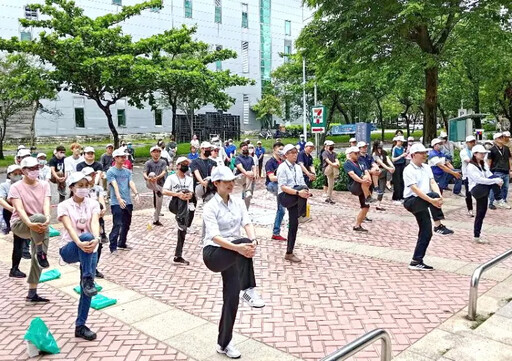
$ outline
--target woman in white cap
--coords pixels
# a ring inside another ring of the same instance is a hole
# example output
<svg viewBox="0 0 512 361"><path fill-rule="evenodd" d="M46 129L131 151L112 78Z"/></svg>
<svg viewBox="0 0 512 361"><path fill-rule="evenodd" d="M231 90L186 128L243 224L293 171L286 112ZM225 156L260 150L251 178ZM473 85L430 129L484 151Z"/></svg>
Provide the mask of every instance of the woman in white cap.
<svg viewBox="0 0 512 361"><path fill-rule="evenodd" d="M49 166L47 164L47 155L44 153L39 153L37 154L37 158L39 165L40 171L39 180L44 181L49 181L51 177L51 170Z"/></svg>
<svg viewBox="0 0 512 361"><path fill-rule="evenodd" d="M179 157L176 162L176 172L168 177L163 185L162 194L168 196L172 197L169 204L169 210L176 215L176 219L178 226L177 243L175 251L174 262L189 265L189 262L182 257L184 244L188 228L190 228L194 219L195 207L197 203L194 193L193 181L192 177L188 175L190 160L185 157Z"/></svg>
<svg viewBox="0 0 512 361"><path fill-rule="evenodd" d="M10 222L12 214L15 210L11 203L8 200L8 196L11 185L22 180L22 173L21 168L17 165L10 165L7 169L7 178L5 182L0 184L0 205L3 209L3 218L7 226L6 233L7 235L10 231ZM25 244L26 240L13 233L12 267L9 273L9 277L20 278L25 278L27 275L19 270L19 265L22 257L24 244Z"/></svg>
<svg viewBox="0 0 512 361"><path fill-rule="evenodd" d="M232 358L239 358L241 355L232 342L233 327L236 319L241 289L243 292L242 300L248 303L251 307L260 308L266 305L255 290L256 284L252 259L255 254L258 242L255 236L255 232L245 205L242 199L230 196L234 188L234 175L228 167L218 167L213 170L211 179L216 188L216 194L205 206L203 212L203 218L205 234L203 241L203 259L206 266L213 272L221 272L223 283L223 305L216 351ZM243 237L241 233L242 226L247 236Z"/></svg>
<svg viewBox="0 0 512 361"><path fill-rule="evenodd" d="M358 196L360 204L360 210L357 215L355 224L352 231L361 232L367 232L367 230L362 227L362 223L366 218L370 207L369 203L370 193L370 187L372 183L371 175L364 165L359 163L359 156L360 152L358 147L348 147L346 150L347 159L343 167L349 177L348 182L348 190L354 195Z"/></svg>
<svg viewBox="0 0 512 361"><path fill-rule="evenodd" d="M407 166L410 162L411 158L410 152L410 149L414 143L414 139L415 140L413 136L409 136L407 139L407 147L405 152L406 154L405 160Z"/></svg>
<svg viewBox="0 0 512 361"><path fill-rule="evenodd" d="M501 208L505 208L500 201L502 197L500 188L503 184L503 179L498 176L492 174L484 160L485 156L488 151L481 145L475 145L472 150L473 154L470 162L467 166L467 176L469 185L469 189L472 195L476 200L476 215L474 225L474 241L478 243L486 243L486 241L481 239L480 237L482 225L488 208L488 200L490 191L493 190L497 201L497 206Z"/></svg>
<svg viewBox="0 0 512 361"><path fill-rule="evenodd" d="M324 165L323 172L328 181L327 196L324 202L331 204L336 204L332 199L332 195L334 187L335 180L339 175L340 164L338 158L337 160L337 155L334 151L334 142L329 140L326 143L326 149L323 154Z"/></svg>
<svg viewBox="0 0 512 361"><path fill-rule="evenodd" d="M403 178L403 174L406 164L405 158L407 155L403 146L404 138L400 135L393 137L393 146L391 152L391 157L395 170L392 175L393 187L393 191L392 200L398 203L404 202L403 201L404 183Z"/></svg>
<svg viewBox="0 0 512 361"><path fill-rule="evenodd" d="M386 183L388 175L394 173L395 169L380 141L375 141L373 145L372 154L374 162L378 165L381 172L378 176L377 187L377 202L376 210L381 211L385 211L381 204L386 187Z"/></svg>
<svg viewBox="0 0 512 361"><path fill-rule="evenodd" d="M89 179L81 172L75 172L70 174L67 180L68 186L74 195L58 205L57 214L59 220L64 226L62 237L63 246L59 249L59 253L65 263L80 263L80 284L81 290L78 308L78 316L75 323L75 336L90 341L96 339L96 334L85 325L88 315L92 298L97 292L94 282L97 260L97 250L100 243L100 235L99 218L100 210L99 203L89 197Z"/></svg>

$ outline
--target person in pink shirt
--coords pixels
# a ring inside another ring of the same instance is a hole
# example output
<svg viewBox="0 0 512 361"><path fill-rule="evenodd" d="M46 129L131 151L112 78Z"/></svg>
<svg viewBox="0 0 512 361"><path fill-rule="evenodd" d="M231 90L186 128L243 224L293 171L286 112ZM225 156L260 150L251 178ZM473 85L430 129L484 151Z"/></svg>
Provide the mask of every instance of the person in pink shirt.
<svg viewBox="0 0 512 361"><path fill-rule="evenodd" d="M67 184L72 192L73 196L58 205L58 219L63 223L65 230L62 235L63 247L58 251L65 263L80 263L81 276L80 281L81 291L78 309L78 316L75 323L75 336L90 341L96 339L96 334L85 325L90 307L91 299L97 292L94 282L98 253L97 255L98 246L101 240L99 223L100 207L98 201L89 197L90 188L89 183L91 179L82 172L74 172L69 175Z"/></svg>
<svg viewBox="0 0 512 361"><path fill-rule="evenodd" d="M19 237L26 239L31 239L31 248L32 258L30 272L27 281L29 284L29 289L26 301L31 303L38 302L49 302L49 300L38 295L37 290L42 268L48 268L47 252L49 244L49 234L48 227L50 220L50 199L51 195L49 183L38 180L40 170L37 159L33 157L28 157L23 159L20 165L22 169L23 176L23 180L15 183L11 186L8 196L8 200L14 208L10 223L12 232Z"/></svg>

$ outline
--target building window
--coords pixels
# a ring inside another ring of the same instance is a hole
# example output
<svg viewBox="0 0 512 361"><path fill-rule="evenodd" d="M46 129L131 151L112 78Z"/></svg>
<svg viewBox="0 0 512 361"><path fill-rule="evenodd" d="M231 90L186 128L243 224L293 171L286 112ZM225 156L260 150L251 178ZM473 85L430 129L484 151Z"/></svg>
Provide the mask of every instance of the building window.
<svg viewBox="0 0 512 361"><path fill-rule="evenodd" d="M156 109L154 112L155 126L162 126L162 110L160 109Z"/></svg>
<svg viewBox="0 0 512 361"><path fill-rule="evenodd" d="M31 41L32 39L32 35L30 31L21 31L20 34L20 40L23 41Z"/></svg>
<svg viewBox="0 0 512 361"><path fill-rule="evenodd" d="M192 0L184 0L185 17L188 18L192 18Z"/></svg>
<svg viewBox="0 0 512 361"><path fill-rule="evenodd" d="M112 0L112 4L115 5L122 6L122 0Z"/></svg>
<svg viewBox="0 0 512 361"><path fill-rule="evenodd" d="M126 120L125 109L119 109L117 110L117 114L118 126L121 127L126 127Z"/></svg>
<svg viewBox="0 0 512 361"><path fill-rule="evenodd" d="M249 109L250 111L249 97L247 94L243 94L243 123L245 124L249 124Z"/></svg>
<svg viewBox="0 0 512 361"><path fill-rule="evenodd" d="M222 22L222 7L221 0L215 0L215 23L221 24Z"/></svg>
<svg viewBox="0 0 512 361"><path fill-rule="evenodd" d="M242 3L242 28L248 28L248 4L246 3Z"/></svg>
<svg viewBox="0 0 512 361"><path fill-rule="evenodd" d="M221 71L222 69L222 62L221 60L217 60L216 63L216 69L217 71ZM216 51L221 51L223 49L222 45L216 45Z"/></svg>
<svg viewBox="0 0 512 361"><path fill-rule="evenodd" d="M242 41L241 45L242 51L242 72L244 73L248 73L249 71L249 42L246 41Z"/></svg>
<svg viewBox="0 0 512 361"><path fill-rule="evenodd" d="M284 58L285 62L289 61L289 56L291 53L292 48L292 44L290 40L285 40L284 43Z"/></svg>
<svg viewBox="0 0 512 361"><path fill-rule="evenodd" d="M26 6L25 9L25 19L30 20L38 20L38 13L37 9L31 9L30 7Z"/></svg>
<svg viewBox="0 0 512 361"><path fill-rule="evenodd" d="M291 36L291 21L287 20L285 20L285 35L287 36Z"/></svg>
<svg viewBox="0 0 512 361"><path fill-rule="evenodd" d="M76 108L74 109L75 115L75 127L78 128L83 128L85 127L84 108Z"/></svg>

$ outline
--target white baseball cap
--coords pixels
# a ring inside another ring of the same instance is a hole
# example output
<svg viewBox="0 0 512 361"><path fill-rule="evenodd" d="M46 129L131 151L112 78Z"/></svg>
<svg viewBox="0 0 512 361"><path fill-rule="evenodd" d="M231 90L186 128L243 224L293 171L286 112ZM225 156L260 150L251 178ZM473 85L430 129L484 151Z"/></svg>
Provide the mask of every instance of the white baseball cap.
<svg viewBox="0 0 512 361"><path fill-rule="evenodd" d="M356 142L357 141L356 138L353 137L349 139L349 143Z"/></svg>
<svg viewBox="0 0 512 361"><path fill-rule="evenodd" d="M122 147L117 149L112 153L113 157L124 156L126 156L125 149L126 148Z"/></svg>
<svg viewBox="0 0 512 361"><path fill-rule="evenodd" d="M185 161L189 162L190 164L190 160L187 158L183 156L179 157L176 161L176 165L180 164Z"/></svg>
<svg viewBox="0 0 512 361"><path fill-rule="evenodd" d="M86 148L85 146L84 153L92 152L95 153L95 149L93 147L89 146L87 146Z"/></svg>
<svg viewBox="0 0 512 361"><path fill-rule="evenodd" d="M423 144L419 143L416 143L412 145L409 151L410 154L412 154L420 152L426 152L427 150Z"/></svg>
<svg viewBox="0 0 512 361"><path fill-rule="evenodd" d="M83 172L73 172L68 178L66 182L68 187L71 186L76 183L83 179L87 179L89 182L91 179L91 178L86 176Z"/></svg>
<svg viewBox="0 0 512 361"><path fill-rule="evenodd" d="M486 148L482 145L478 144L473 147L471 151L472 151L473 155L475 153L489 153L489 151L485 149Z"/></svg>
<svg viewBox="0 0 512 361"><path fill-rule="evenodd" d="M97 172L91 167L84 167L81 172L85 175L87 176L92 175L90 174Z"/></svg>
<svg viewBox="0 0 512 361"><path fill-rule="evenodd" d="M467 136L465 140L467 142L471 142L476 141L476 138L472 135L468 136Z"/></svg>
<svg viewBox="0 0 512 361"><path fill-rule="evenodd" d="M395 136L393 139L393 141L400 141L404 142L405 140L403 136Z"/></svg>
<svg viewBox="0 0 512 361"><path fill-rule="evenodd" d="M310 142L307 142L305 145L305 147L311 146L314 147L315 146L314 143Z"/></svg>
<svg viewBox="0 0 512 361"><path fill-rule="evenodd" d="M334 142L331 140L326 140L324 143L324 145L329 146L334 145Z"/></svg>
<svg viewBox="0 0 512 361"><path fill-rule="evenodd" d="M105 148L109 148L110 147L114 148L114 145L112 144L107 144Z"/></svg>
<svg viewBox="0 0 512 361"><path fill-rule="evenodd" d="M208 141L203 141L200 146L200 148L206 149L208 148L212 148L211 142L210 144Z"/></svg>
<svg viewBox="0 0 512 361"><path fill-rule="evenodd" d="M367 143L362 141L361 141L357 143L357 147L360 148L367 146Z"/></svg>
<svg viewBox="0 0 512 361"><path fill-rule="evenodd" d="M359 153L360 151L358 147L357 146L353 146L348 148L347 148L345 152L347 155L353 153Z"/></svg>
<svg viewBox="0 0 512 361"><path fill-rule="evenodd" d="M25 157L21 162L20 167L23 168L29 168L34 167L39 165L39 163L36 158L32 157Z"/></svg>
<svg viewBox="0 0 512 361"><path fill-rule="evenodd" d="M38 153L36 158L45 157L46 159L47 155L44 153Z"/></svg>
<svg viewBox="0 0 512 361"><path fill-rule="evenodd" d="M23 148L21 149L17 152L17 156L19 157L23 157L30 156L31 154L30 150L26 149L27 148Z"/></svg>
<svg viewBox="0 0 512 361"><path fill-rule="evenodd" d="M434 138L433 140L432 138L431 145L433 148L435 145L443 142L444 141L438 138Z"/></svg>
<svg viewBox="0 0 512 361"><path fill-rule="evenodd" d="M156 150L161 151L161 148L159 146L155 145L156 146L152 146L150 149L150 153L151 153Z"/></svg>
<svg viewBox="0 0 512 361"><path fill-rule="evenodd" d="M19 145L17 148L18 152L20 149L24 149L27 148L23 145Z"/></svg>
<svg viewBox="0 0 512 361"><path fill-rule="evenodd" d="M499 132L497 134L496 132L493 136L493 138L494 140L503 136L503 134Z"/></svg>
<svg viewBox="0 0 512 361"><path fill-rule="evenodd" d="M295 147L296 146L292 144L289 144L285 145L282 151L283 156L284 155L291 150L296 149Z"/></svg>
<svg viewBox="0 0 512 361"><path fill-rule="evenodd" d="M441 138L447 138L448 135L447 134L445 131L441 131L440 135L438 136Z"/></svg>
<svg viewBox="0 0 512 361"><path fill-rule="evenodd" d="M9 174L15 171L16 170L21 170L21 167L15 164L11 164L13 165L8 166L7 170L7 174Z"/></svg>
<svg viewBox="0 0 512 361"><path fill-rule="evenodd" d="M212 171L211 180L212 182L219 181L231 181L235 179L236 178L235 176L229 167L217 167Z"/></svg>
<svg viewBox="0 0 512 361"><path fill-rule="evenodd" d="M510 137L511 135L512 134L508 131L504 131L503 134L504 137Z"/></svg>
<svg viewBox="0 0 512 361"><path fill-rule="evenodd" d="M414 141L415 140L413 136L409 136L407 139L407 141Z"/></svg>

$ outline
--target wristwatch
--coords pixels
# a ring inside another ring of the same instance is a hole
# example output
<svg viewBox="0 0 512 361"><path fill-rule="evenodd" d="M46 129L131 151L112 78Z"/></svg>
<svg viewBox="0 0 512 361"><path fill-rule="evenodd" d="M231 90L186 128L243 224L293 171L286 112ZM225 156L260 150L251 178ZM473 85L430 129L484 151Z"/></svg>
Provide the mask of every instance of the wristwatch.
<svg viewBox="0 0 512 361"><path fill-rule="evenodd" d="M297 189L296 191L296 195L298 196L299 195L299 191Z"/></svg>

